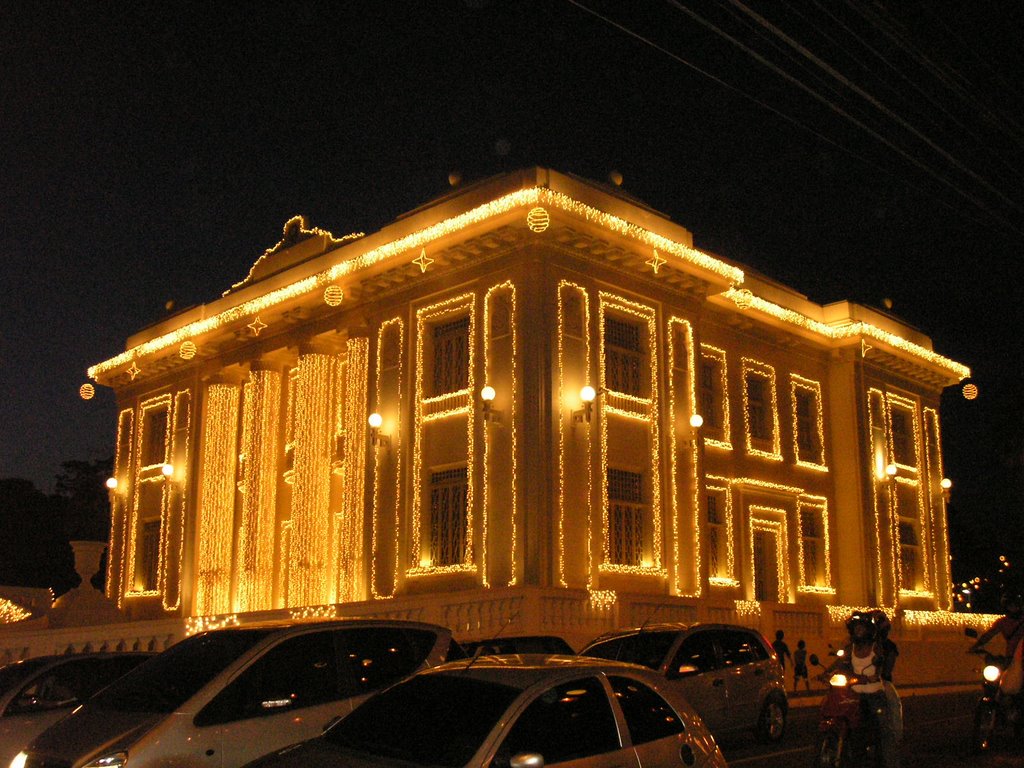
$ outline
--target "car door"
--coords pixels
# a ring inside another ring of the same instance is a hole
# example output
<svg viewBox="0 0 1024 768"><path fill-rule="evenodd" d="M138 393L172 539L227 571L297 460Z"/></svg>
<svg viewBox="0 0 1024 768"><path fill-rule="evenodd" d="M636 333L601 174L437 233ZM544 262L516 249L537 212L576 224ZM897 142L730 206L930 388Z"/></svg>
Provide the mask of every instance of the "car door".
<svg viewBox="0 0 1024 768"><path fill-rule="evenodd" d="M319 735L334 716L349 713L348 692L342 689L333 632L324 630L292 636L269 648L220 692L194 719L198 741L210 742L211 729L217 729L215 741L219 744L220 765L226 768L242 765L273 750Z"/></svg>
<svg viewBox="0 0 1024 768"><path fill-rule="evenodd" d="M602 681L595 675L553 685L536 695L515 720L502 738L490 763L491 768L508 768L510 759L517 754L529 753L542 755L545 766L557 765L561 768L640 768L634 750L620 740L619 725Z"/></svg>
<svg viewBox="0 0 1024 768"><path fill-rule="evenodd" d="M628 677L609 675L608 680L627 726L631 741L641 768L670 768L674 766L703 766L715 763L717 758L714 742L696 719L689 715L685 716L675 711L662 696L641 681Z"/></svg>
<svg viewBox="0 0 1024 768"><path fill-rule="evenodd" d="M667 678L682 694L713 733L723 732L728 724L728 698L725 675L720 663L719 654L715 641L715 632L711 630L697 630L685 635L666 671Z"/></svg>
<svg viewBox="0 0 1024 768"><path fill-rule="evenodd" d="M733 727L738 728L754 727L758 716L760 707L760 694L765 682L765 666L757 663L767 657L766 652L753 634L741 629L729 629L718 632L728 698L728 704Z"/></svg>

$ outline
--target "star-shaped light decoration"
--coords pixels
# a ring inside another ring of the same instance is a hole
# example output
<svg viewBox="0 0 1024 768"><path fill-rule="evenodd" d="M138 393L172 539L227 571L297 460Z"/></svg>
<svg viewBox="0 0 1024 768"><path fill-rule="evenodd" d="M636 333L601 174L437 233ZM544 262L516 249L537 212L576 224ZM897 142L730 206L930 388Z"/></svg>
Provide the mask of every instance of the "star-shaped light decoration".
<svg viewBox="0 0 1024 768"><path fill-rule="evenodd" d="M662 258L655 248L653 251L653 257L644 263L652 267L654 274L658 274L659 268L668 262Z"/></svg>
<svg viewBox="0 0 1024 768"><path fill-rule="evenodd" d="M411 262L420 266L421 272L422 274L426 271L428 266L434 263L434 260L430 258L426 255L425 248L422 248L419 256Z"/></svg>
<svg viewBox="0 0 1024 768"><path fill-rule="evenodd" d="M137 365L137 364L134 360L131 365L127 371L133 381L141 372L141 369Z"/></svg>
<svg viewBox="0 0 1024 768"><path fill-rule="evenodd" d="M246 326L250 329L254 336L259 336L260 332L268 326L260 320L259 316L256 316L252 322Z"/></svg>

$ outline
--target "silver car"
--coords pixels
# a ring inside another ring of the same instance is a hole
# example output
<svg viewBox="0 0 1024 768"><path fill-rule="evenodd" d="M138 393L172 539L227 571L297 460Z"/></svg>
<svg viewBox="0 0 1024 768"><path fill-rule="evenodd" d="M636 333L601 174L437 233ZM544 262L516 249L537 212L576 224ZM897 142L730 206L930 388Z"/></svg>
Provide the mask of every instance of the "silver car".
<svg viewBox="0 0 1024 768"><path fill-rule="evenodd" d="M545 764L588 768L725 768L726 763L713 738L688 703L657 674L636 665L566 656L538 655L482 656L421 672L377 695L319 737L278 751L252 764L247 768L380 768L384 766L429 766L436 768L542 768Z"/></svg>
<svg viewBox="0 0 1024 768"><path fill-rule="evenodd" d="M96 692L154 655L142 652L88 652L79 654L42 656L12 663L0 668L0 766L5 766L36 736L66 715Z"/></svg>
<svg viewBox="0 0 1024 768"><path fill-rule="evenodd" d="M769 643L756 631L746 627L724 624L673 624L667 623L609 633L597 638L581 651L581 655L635 662L656 671L688 700L717 738L730 733L751 730L764 742L780 741L784 733L788 708L782 669Z"/></svg>
<svg viewBox="0 0 1024 768"><path fill-rule="evenodd" d="M363 620L270 623L215 630L187 638L138 667L36 738L10 765L28 768L157 768L233 768L270 751L319 734L332 719L348 713L371 694L423 668L465 656L446 628L415 622Z"/></svg>

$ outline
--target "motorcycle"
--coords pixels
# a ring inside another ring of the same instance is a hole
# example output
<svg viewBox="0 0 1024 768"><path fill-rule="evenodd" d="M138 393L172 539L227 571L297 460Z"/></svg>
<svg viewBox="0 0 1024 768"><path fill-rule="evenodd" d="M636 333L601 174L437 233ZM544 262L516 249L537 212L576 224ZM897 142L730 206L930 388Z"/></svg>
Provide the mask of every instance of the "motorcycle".
<svg viewBox="0 0 1024 768"><path fill-rule="evenodd" d="M837 671L828 678L828 689L820 707L819 731L815 751L814 768L847 768L854 765L869 766L875 764L877 757L877 729L875 717L865 717L860 694L853 690L851 686L867 682L863 677ZM810 658L811 665L824 668L816 655L812 654ZM838 650L830 654L841 658L844 651Z"/></svg>
<svg viewBox="0 0 1024 768"><path fill-rule="evenodd" d="M971 733L971 747L973 752L983 752L990 749L997 732L1008 728L1012 729L1014 736L1019 737L1024 731L1024 715L1021 711L1017 695L1004 693L1001 683L1006 670L1010 666L1011 658L990 653L981 648L974 652L984 657L985 665L982 670L982 695L976 706ZM977 631L969 627L964 629L967 637L978 638Z"/></svg>

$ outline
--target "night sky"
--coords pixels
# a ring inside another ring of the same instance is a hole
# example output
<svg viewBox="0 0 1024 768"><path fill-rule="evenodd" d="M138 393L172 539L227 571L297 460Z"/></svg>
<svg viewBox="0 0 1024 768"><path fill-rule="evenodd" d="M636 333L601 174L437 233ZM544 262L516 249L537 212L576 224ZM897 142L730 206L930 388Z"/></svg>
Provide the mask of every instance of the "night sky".
<svg viewBox="0 0 1024 768"><path fill-rule="evenodd" d="M969 404L952 388L943 399L947 473L953 480L954 525L988 533L1021 531L1024 315L1017 302L1024 273L1022 4L1001 2L778 0L498 1L364 2L235 5L231 3L8 3L0 49L0 477L25 477L49 492L62 461L112 455L116 408L110 389L86 403L77 396L87 367L121 352L129 335L175 310L210 301L242 277L296 212L335 234L377 230L398 215L449 190L449 174L457 171L465 183L524 166L541 165L604 182L616 170L626 190L694 232L696 245L776 278L822 303L848 298L877 308L889 299L894 314L932 336L937 351L973 368L982 397Z"/></svg>

